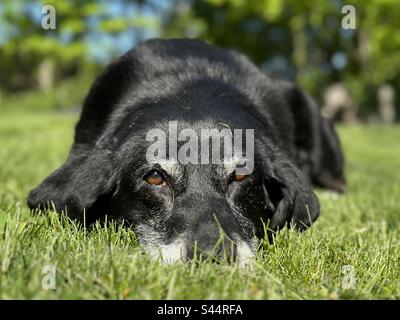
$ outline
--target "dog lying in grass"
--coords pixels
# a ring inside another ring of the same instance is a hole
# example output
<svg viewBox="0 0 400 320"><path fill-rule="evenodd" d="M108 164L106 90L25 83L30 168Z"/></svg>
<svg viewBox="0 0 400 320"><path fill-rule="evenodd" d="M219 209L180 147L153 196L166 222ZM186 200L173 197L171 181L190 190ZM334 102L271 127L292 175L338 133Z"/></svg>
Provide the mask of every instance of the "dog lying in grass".
<svg viewBox="0 0 400 320"><path fill-rule="evenodd" d="M216 256L226 255L242 263L252 256L256 247L256 238L267 237L272 240L273 233L286 225L301 230L307 229L317 218L321 209L311 184L341 192L345 186L343 157L337 135L332 125L320 116L319 109L308 95L290 83L272 80L260 71L243 55L235 51L220 49L200 41L188 40L152 40L141 44L111 64L92 86L84 104L80 119L76 127L74 144L66 162L28 194L28 204L31 209L47 210L50 205L72 218L89 223L106 215L125 220L133 228L145 250L154 255L160 254L166 262L194 258L196 252Z"/></svg>

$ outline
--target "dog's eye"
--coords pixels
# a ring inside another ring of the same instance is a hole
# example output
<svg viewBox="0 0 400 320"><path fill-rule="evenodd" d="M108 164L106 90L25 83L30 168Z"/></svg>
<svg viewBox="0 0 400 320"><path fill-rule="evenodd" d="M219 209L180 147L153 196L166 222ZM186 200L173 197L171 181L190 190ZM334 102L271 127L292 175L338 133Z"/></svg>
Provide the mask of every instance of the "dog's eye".
<svg viewBox="0 0 400 320"><path fill-rule="evenodd" d="M165 181L164 177L159 171L155 170L152 171L145 175L144 179L148 184L153 185L162 185Z"/></svg>
<svg viewBox="0 0 400 320"><path fill-rule="evenodd" d="M233 176L233 180L239 182L243 181L247 176L248 175L242 175L234 174Z"/></svg>

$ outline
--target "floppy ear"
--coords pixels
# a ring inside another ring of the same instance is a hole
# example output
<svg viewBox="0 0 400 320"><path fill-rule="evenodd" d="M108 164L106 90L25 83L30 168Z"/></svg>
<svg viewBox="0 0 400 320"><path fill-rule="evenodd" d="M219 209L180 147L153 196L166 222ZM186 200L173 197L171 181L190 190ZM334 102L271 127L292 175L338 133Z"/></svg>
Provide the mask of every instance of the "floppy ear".
<svg viewBox="0 0 400 320"><path fill-rule="evenodd" d="M341 193L345 191L346 187L346 181L344 167L345 162L339 138L333 124L330 119L328 119L321 117L321 124L320 128L321 134L321 155L319 165L319 171L314 174L313 178L313 182L320 187L329 189Z"/></svg>
<svg viewBox="0 0 400 320"><path fill-rule="evenodd" d="M31 191L28 197L28 204L31 209L35 209L44 210L53 208L53 205L58 212L64 211L70 217L82 221L85 215L89 221L94 221L97 217L98 212L105 214L107 204L107 200L111 195L115 186L115 176L113 170L112 161L108 151L102 150L97 150L88 154L77 157L70 156L66 163L48 177L37 187Z"/></svg>
<svg viewBox="0 0 400 320"><path fill-rule="evenodd" d="M297 153L297 165L305 172L315 185L342 193L345 190L346 182L344 175L344 159L340 144L340 140L332 123L327 119L322 116L319 107L312 97L292 84L288 83L282 82L282 87L287 100L294 120L295 140L295 145Z"/></svg>
<svg viewBox="0 0 400 320"><path fill-rule="evenodd" d="M272 213L268 227L274 231L281 229L286 225L295 227L299 231L307 229L318 217L320 212L319 202L313 190L310 182L298 168L288 159L282 154L274 153L276 157L271 163L264 162L264 180L266 195L273 204Z"/></svg>

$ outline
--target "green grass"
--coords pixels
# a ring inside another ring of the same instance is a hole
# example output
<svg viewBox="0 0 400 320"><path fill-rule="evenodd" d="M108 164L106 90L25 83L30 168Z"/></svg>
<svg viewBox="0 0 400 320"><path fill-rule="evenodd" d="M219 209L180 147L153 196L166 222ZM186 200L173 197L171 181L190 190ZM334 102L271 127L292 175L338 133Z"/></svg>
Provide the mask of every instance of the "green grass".
<svg viewBox="0 0 400 320"><path fill-rule="evenodd" d="M81 74L81 75L66 79L57 85L48 92L44 92L36 89L20 91L13 93L9 93L0 89L0 111L22 113L27 111L34 112L40 111L42 112L55 110L60 111L68 111L72 109L78 109L87 93L91 82L93 81L94 76L97 72L94 70L87 70Z"/></svg>
<svg viewBox="0 0 400 320"><path fill-rule="evenodd" d="M224 263L162 265L142 255L131 230L97 226L92 232L85 232L69 221L57 219L53 213L46 216L32 216L26 206L25 200L27 192L66 159L72 139L73 126L77 116L65 114L3 114L0 120L0 298L50 299L54 298L161 299L349 299L400 298L400 127L366 126L342 127L340 131L346 153L349 190L344 196L337 197L325 192L318 192L322 207L322 213L317 223L308 231L302 234L285 230L278 235L275 245L265 245L251 269L239 269ZM46 264L56 266L56 290L42 289L43 269ZM346 289L347 277L342 271L347 264L354 268L356 280L354 289Z"/></svg>

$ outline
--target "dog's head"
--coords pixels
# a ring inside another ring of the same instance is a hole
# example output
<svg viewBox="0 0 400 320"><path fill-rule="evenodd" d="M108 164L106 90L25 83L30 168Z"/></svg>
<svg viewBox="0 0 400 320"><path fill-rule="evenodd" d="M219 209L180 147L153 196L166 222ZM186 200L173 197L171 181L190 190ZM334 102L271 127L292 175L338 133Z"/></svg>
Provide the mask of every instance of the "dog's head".
<svg viewBox="0 0 400 320"><path fill-rule="evenodd" d="M170 97L139 108L100 140L92 150L82 150L77 157L70 156L69 160L30 194L29 201L31 208L41 207L48 201L52 201L58 210L65 210L71 217L80 217L85 209L87 219L98 217L99 212L106 213L122 218L131 224L144 248L153 254L160 253L166 261L192 258L196 252L216 256L237 257L238 262L243 262L253 254L256 245L255 237L272 236L272 232L288 224L301 230L309 226L319 215L319 204L309 182L276 143L273 130L266 122L260 122L258 115L251 113L246 101L240 97L235 98L236 106L231 100L214 96L209 88L202 92L185 90L179 93L180 107L176 107L175 97ZM236 147L242 147L241 153L235 154Z"/></svg>

